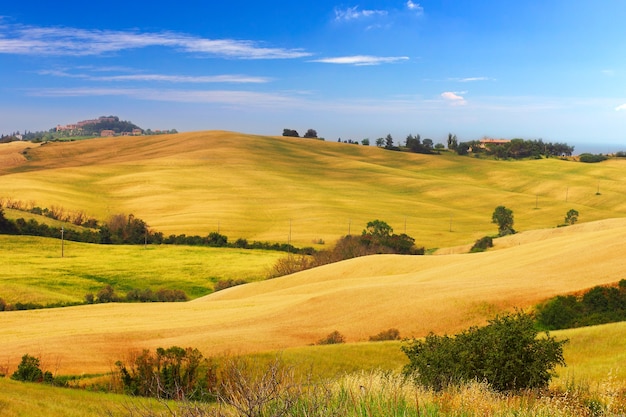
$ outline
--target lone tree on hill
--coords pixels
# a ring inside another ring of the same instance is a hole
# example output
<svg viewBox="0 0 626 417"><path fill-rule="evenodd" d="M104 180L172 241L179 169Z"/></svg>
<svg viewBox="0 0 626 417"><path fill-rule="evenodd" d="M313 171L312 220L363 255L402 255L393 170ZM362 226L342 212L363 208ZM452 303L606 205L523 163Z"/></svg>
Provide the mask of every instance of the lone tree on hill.
<svg viewBox="0 0 626 417"><path fill-rule="evenodd" d="M515 230L513 228L514 220L513 211L503 206L498 206L495 210L492 215L492 222L498 225L498 236L504 236L515 233Z"/></svg>
<svg viewBox="0 0 626 417"><path fill-rule="evenodd" d="M571 225L575 224L578 220L579 213L578 211L574 209L570 209L567 213L565 218L565 222L567 225Z"/></svg>

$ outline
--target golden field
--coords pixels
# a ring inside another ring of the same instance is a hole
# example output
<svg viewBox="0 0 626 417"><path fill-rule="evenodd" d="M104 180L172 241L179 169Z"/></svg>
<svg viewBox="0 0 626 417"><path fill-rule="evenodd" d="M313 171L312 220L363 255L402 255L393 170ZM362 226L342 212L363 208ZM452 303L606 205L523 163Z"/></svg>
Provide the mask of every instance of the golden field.
<svg viewBox="0 0 626 417"><path fill-rule="evenodd" d="M45 207L59 206L69 210L82 210L102 221L116 213L132 213L165 234L205 234L218 230L232 241L238 238L311 246L322 238L329 247L335 239L350 232L358 235L368 221L379 218L436 254L427 256L380 255L358 258L270 280L258 280L282 253L170 246L140 247L91 245L66 242L67 257L60 258L57 239L0 236L0 297L13 301L79 301L83 294L109 282L119 288L185 288L194 298L211 290L215 278L244 278L256 282L210 294L186 303L106 304L0 313L0 370L13 371L25 353L41 357L42 367L60 375L111 372L116 360L128 358L129 352L175 345L200 349L205 356L242 353L270 357L280 350L290 362L311 363L328 375L365 369L399 369L405 361L398 342L367 343L369 336L397 327L403 337L421 337L431 331L451 334L515 308L527 309L552 296L619 281L626 267L626 192L625 161L614 159L596 165L562 160L498 161L451 155L416 155L354 145L289 138L254 136L228 132L201 132L164 136L102 139L42 145L18 143L0 145L0 197ZM600 385L610 376L625 386L623 323L557 332L557 336L571 338L564 351L568 367L559 371L558 386L574 381ZM0 409L19 410L5 390L30 396L59 395L61 411L109 400L90 393L65 395L50 387L32 388L0 379ZM490 215L498 204L513 209L518 234L494 240L495 248L485 253L467 254L474 240L497 232ZM309 346L336 329L350 342L341 346ZM557 228L572 207L580 212L580 224Z"/></svg>
<svg viewBox="0 0 626 417"><path fill-rule="evenodd" d="M320 240L330 243L349 232L359 234L367 222L378 218L387 222L399 233L405 232L416 239L416 243L432 249L467 244L495 231L490 216L497 205L505 205L514 211L517 231L551 228L562 222L569 208L579 210L581 222L626 216L626 185L623 174L626 161L615 159L598 164L586 164L554 159L523 161L499 161L462 157L445 152L440 155L422 155L389 151L373 147L295 138L254 136L230 132L211 131L172 135L99 139L41 145L14 143L0 146L0 198L9 198L49 208L54 205L69 210L81 210L101 220L115 213L132 213L166 235L183 233L204 235L218 230L230 238L278 242L291 241L298 246L309 246Z"/></svg>
<svg viewBox="0 0 626 417"><path fill-rule="evenodd" d="M366 341L369 336L392 327L398 328L403 336L422 336L430 331L452 333L475 324L481 324L499 312L516 308L526 309L549 297L617 281L624 269L625 242L620 237L626 233L626 218L544 231L541 239L524 241L524 233L510 238L519 240L519 244L486 253L433 256L380 255L354 259L279 278L227 289L186 303L107 304L3 313L0 334L4 344L0 362L18 362L23 353L37 354L58 364L58 371L64 374L79 372L107 372L114 362L130 350L176 345L197 347L207 355L230 351L244 353L284 349L313 343L334 330L338 330L351 342Z"/></svg>

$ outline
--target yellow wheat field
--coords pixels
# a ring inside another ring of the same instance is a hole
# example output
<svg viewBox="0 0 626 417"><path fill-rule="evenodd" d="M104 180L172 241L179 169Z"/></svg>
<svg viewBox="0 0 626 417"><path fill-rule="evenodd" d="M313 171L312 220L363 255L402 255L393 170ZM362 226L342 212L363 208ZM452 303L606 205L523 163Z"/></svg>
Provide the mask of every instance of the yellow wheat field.
<svg viewBox="0 0 626 417"><path fill-rule="evenodd" d="M172 345L197 347L206 355L230 351L236 353L261 352L311 344L336 329L351 342L367 340L369 336L392 327L398 328L403 336L422 336L430 331L453 333L474 324L481 324L498 312L515 308L529 308L539 301L551 296L618 281L626 268L626 218L535 232L527 239L525 234L511 237L512 242L502 244L505 248L485 253L438 256L413 256L381 255L354 259L280 278L228 289L187 303L161 304L107 304L45 310L6 312L1 315L0 338L3 342L0 363L17 363L22 354L38 355L60 373L109 371L115 361L126 356L130 350Z"/></svg>
<svg viewBox="0 0 626 417"><path fill-rule="evenodd" d="M626 179L623 174L625 161L620 157L597 165L550 159L523 161L499 161L462 157L446 152L440 155L423 155L389 151L374 147L291 138L255 136L232 132L210 131L158 136L107 138L41 145L16 143L0 145L0 198L19 200L45 207L55 206L86 213L102 220L115 213L132 213L166 235L183 233L204 235L218 230L233 240L238 238L277 242L291 241L300 247L323 241L329 244L348 232L360 234L367 222L378 218L388 222L397 233L407 233L429 249L469 244L481 237L496 232L490 216L496 206L505 205L515 212L515 228L521 231L552 227L562 223L566 212L573 208L579 211L581 222L626 216Z"/></svg>

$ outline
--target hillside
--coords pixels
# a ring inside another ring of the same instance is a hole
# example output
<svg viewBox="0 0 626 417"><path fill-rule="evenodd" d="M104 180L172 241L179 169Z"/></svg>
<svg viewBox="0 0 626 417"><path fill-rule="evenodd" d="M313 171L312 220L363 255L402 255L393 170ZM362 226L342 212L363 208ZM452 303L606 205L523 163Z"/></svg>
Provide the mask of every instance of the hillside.
<svg viewBox="0 0 626 417"><path fill-rule="evenodd" d="M60 373L107 371L114 362L130 350L174 345L198 347L206 354L230 352L255 352L309 345L334 330L340 331L351 342L367 340L369 336L392 327L398 328L403 336L422 336L430 331L453 333L470 325L483 323L498 312L515 308L528 308L543 299L559 294L615 282L622 278L626 244L622 238L626 230L626 219L570 227L547 231L541 241L521 241L505 249L484 253L441 256L416 256L383 255L359 258L280 278L228 289L188 303L158 304L108 304L45 310L8 312L2 314L3 324L0 330L3 347L0 363L16 363L24 353L36 354L56 363Z"/></svg>
<svg viewBox="0 0 626 417"><path fill-rule="evenodd" d="M553 227L562 222L566 212L573 208L579 211L581 222L626 216L626 178L622 175L625 161L612 160L597 164L585 164L555 159L524 161L496 161L457 156L452 154L422 155L387 151L379 148L293 138L255 136L229 132L211 131L157 136L126 137L65 143L31 144L25 154L23 144L0 144L0 197L35 203L41 207L60 206L69 210L81 210L102 220L115 213L132 213L165 234L207 234L218 229L232 240L242 237L251 240L285 242L290 239L295 245L308 246L321 240L330 243L343 234L360 232L368 221L378 218L387 222L399 233L407 232L428 249L468 244L485 235L496 233L490 217L496 205L505 205L514 211L516 229L521 231Z"/></svg>

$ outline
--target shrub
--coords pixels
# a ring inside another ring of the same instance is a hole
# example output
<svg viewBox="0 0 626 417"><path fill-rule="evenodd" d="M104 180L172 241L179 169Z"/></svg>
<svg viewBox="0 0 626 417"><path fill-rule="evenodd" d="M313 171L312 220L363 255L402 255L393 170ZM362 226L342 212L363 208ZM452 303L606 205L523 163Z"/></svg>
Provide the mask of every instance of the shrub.
<svg viewBox="0 0 626 417"><path fill-rule="evenodd" d="M26 354L22 358L21 362L18 366L17 370L12 374L11 379L26 382L41 382L52 383L54 379L51 373L47 371L43 372L40 368L40 359Z"/></svg>
<svg viewBox="0 0 626 417"><path fill-rule="evenodd" d="M97 295L97 299L99 303L104 303L115 302L119 301L119 297L116 295L114 290L111 285L106 285L105 287L98 291Z"/></svg>
<svg viewBox="0 0 626 417"><path fill-rule="evenodd" d="M595 163L603 161L607 159L607 157L601 154L581 153L579 157L580 162L589 163Z"/></svg>
<svg viewBox="0 0 626 417"><path fill-rule="evenodd" d="M175 289L161 289L156 292L155 296L157 301L162 302L178 302L187 301L188 298L184 291Z"/></svg>
<svg viewBox="0 0 626 417"><path fill-rule="evenodd" d="M214 286L214 292L215 292L229 288L234 286L246 284L248 282L247 281L239 279L238 280L228 279L226 280L219 280Z"/></svg>
<svg viewBox="0 0 626 417"><path fill-rule="evenodd" d="M597 286L590 289L579 297L572 295L558 296L547 301L537 307L537 323L543 329L554 330L586 326L626 320L626 280L621 280L617 287L611 287Z"/></svg>
<svg viewBox="0 0 626 417"><path fill-rule="evenodd" d="M345 337L340 333L336 330L329 334L324 338L320 339L317 343L319 345L338 344L345 343Z"/></svg>
<svg viewBox="0 0 626 417"><path fill-rule="evenodd" d="M557 341L547 333L545 337L538 338L533 319L530 315L520 312L493 318L486 327L473 327L453 337L430 334L423 340L414 340L401 348L411 362L403 368L405 375L413 377L415 382L436 390L440 390L448 386L473 380L486 381L494 390L505 391L546 387L553 376L553 369L558 365L565 365L563 354L563 345L566 341Z"/></svg>
<svg viewBox="0 0 626 417"><path fill-rule="evenodd" d="M489 236L485 236L485 237L478 239L474 244L470 250L470 253L483 252L489 248L493 247L493 238Z"/></svg>
<svg viewBox="0 0 626 417"><path fill-rule="evenodd" d="M211 393L215 392L216 378L215 367L196 349L173 346L167 349L157 348L155 353L145 350L138 356L132 360L128 366L121 361L115 362L119 372L119 377L126 394L171 399L207 399L212 397Z"/></svg>
<svg viewBox="0 0 626 417"><path fill-rule="evenodd" d="M369 337L369 341L381 341L396 340L400 340L400 334L399 330L394 328L390 328L390 329L381 332L376 335L372 336Z"/></svg>
<svg viewBox="0 0 626 417"><path fill-rule="evenodd" d="M6 303L1 297L0 300L0 311L5 311L6 309L7 304Z"/></svg>

